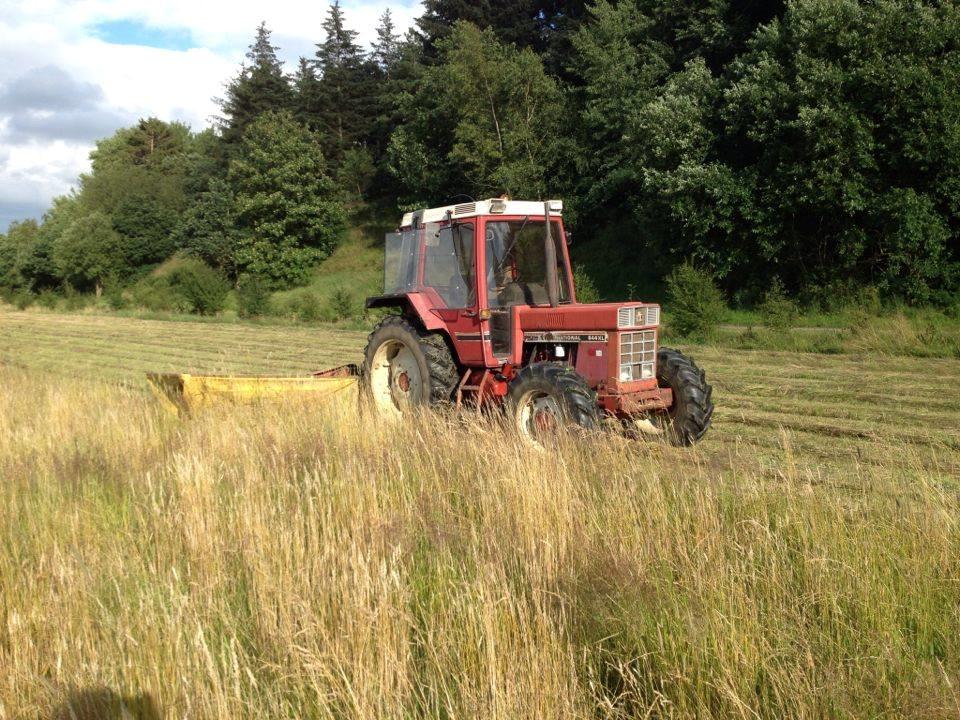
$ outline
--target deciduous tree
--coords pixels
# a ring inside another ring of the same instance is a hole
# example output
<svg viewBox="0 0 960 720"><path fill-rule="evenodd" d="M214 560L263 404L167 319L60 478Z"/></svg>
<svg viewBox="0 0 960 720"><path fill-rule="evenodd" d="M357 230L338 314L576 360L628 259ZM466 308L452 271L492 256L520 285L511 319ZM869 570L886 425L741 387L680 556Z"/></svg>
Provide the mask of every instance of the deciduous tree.
<svg viewBox="0 0 960 720"><path fill-rule="evenodd" d="M79 289L93 288L99 297L105 282L119 276L127 268L123 238L114 230L110 218L104 213L96 211L75 219L58 239L53 249L54 259L61 275Z"/></svg>
<svg viewBox="0 0 960 720"><path fill-rule="evenodd" d="M276 286L287 286L304 281L315 264L329 253L338 243L345 225L344 211L335 186L326 173L326 166L318 138L298 123L288 111L265 113L247 129L236 158L230 164L229 178L235 193L238 225L241 232L235 258L239 270L265 277Z"/></svg>

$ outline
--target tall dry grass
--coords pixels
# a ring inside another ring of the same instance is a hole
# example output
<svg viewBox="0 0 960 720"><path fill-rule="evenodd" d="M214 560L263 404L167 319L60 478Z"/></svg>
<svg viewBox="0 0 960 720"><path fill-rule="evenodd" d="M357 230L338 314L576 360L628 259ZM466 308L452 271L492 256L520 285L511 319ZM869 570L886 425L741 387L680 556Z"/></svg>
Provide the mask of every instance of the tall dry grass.
<svg viewBox="0 0 960 720"><path fill-rule="evenodd" d="M161 414L146 395L113 387L0 369L0 717L69 717L70 707L125 700L147 717L254 718L918 717L960 717L960 511L954 478L921 467L895 478L854 462L842 478L799 468L787 439L776 463L734 450L726 464L706 454L604 437L542 453L519 446L490 421L431 415L397 427L357 415L353 406L223 409L179 423Z"/></svg>

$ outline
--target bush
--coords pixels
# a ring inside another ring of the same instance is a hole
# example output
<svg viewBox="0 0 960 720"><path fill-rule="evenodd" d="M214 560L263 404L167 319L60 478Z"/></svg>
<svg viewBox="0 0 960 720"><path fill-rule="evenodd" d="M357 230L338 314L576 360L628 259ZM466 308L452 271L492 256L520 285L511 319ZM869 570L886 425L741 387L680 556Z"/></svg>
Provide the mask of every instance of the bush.
<svg viewBox="0 0 960 720"><path fill-rule="evenodd" d="M59 301L58 295L53 291L49 289L45 289L39 293L36 299L37 303L42 307L49 310L53 310L56 309Z"/></svg>
<svg viewBox="0 0 960 720"><path fill-rule="evenodd" d="M837 280L829 283L811 294L811 298L821 307L828 312L839 313L846 313L852 310L862 315L879 316L883 311L883 305L878 287L871 285L859 285L849 280Z"/></svg>
<svg viewBox="0 0 960 720"><path fill-rule="evenodd" d="M216 314L223 309L230 286L225 277L220 273L199 260L189 260L182 263L170 274L169 281L171 286L187 299L191 306L192 311L204 315Z"/></svg>
<svg viewBox="0 0 960 720"><path fill-rule="evenodd" d="M669 329L680 336L692 339L707 339L715 335L726 310L723 296L710 273L687 262L673 269L667 279L668 315Z"/></svg>
<svg viewBox="0 0 960 720"><path fill-rule="evenodd" d="M17 309L22 311L28 309L33 304L36 299L34 295L27 291L19 291L11 295L11 302Z"/></svg>
<svg viewBox="0 0 960 720"><path fill-rule="evenodd" d="M244 318L259 317L268 313L270 308L270 291L266 282L257 275L244 275L239 279L237 293L238 314Z"/></svg>
<svg viewBox="0 0 960 720"><path fill-rule="evenodd" d="M132 304L154 312L188 312L191 308L190 301L177 290L172 287L166 278L152 277L140 282L131 289Z"/></svg>
<svg viewBox="0 0 960 720"><path fill-rule="evenodd" d="M583 265L575 265L573 274L576 296L578 302L587 304L599 302L600 296L595 284Z"/></svg>
<svg viewBox="0 0 960 720"><path fill-rule="evenodd" d="M779 278L774 278L769 289L758 307L758 311L763 322L769 328L781 331L789 329L794 325L799 314L798 308L795 302L786 296L783 286Z"/></svg>
<svg viewBox="0 0 960 720"><path fill-rule="evenodd" d="M114 310L124 310L129 304L121 286L113 284L107 286L103 293L103 297L108 306Z"/></svg>
<svg viewBox="0 0 960 720"><path fill-rule="evenodd" d="M299 320L306 322L315 322L321 319L322 311L322 306L318 296L314 293L309 291L305 291L297 295L292 304L293 310Z"/></svg>
<svg viewBox="0 0 960 720"><path fill-rule="evenodd" d="M70 312L82 310L92 304L94 297L91 295L75 292L72 293L65 296L63 304L63 310Z"/></svg>
<svg viewBox="0 0 960 720"><path fill-rule="evenodd" d="M958 299L944 309L945 314L950 318L956 320L960 320L960 299Z"/></svg>
<svg viewBox="0 0 960 720"><path fill-rule="evenodd" d="M345 289L337 287L334 291L331 298L331 308L334 319L338 320L343 319L351 319L354 315L353 298Z"/></svg>

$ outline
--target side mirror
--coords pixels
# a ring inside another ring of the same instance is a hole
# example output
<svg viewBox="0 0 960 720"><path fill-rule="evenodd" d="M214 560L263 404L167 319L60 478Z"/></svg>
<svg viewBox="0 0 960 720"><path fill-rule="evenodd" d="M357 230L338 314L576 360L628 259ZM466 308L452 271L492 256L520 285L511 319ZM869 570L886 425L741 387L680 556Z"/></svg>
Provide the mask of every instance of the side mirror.
<svg viewBox="0 0 960 720"><path fill-rule="evenodd" d="M566 232L565 235L566 244L567 246L571 246L573 242L573 234L570 232Z"/></svg>

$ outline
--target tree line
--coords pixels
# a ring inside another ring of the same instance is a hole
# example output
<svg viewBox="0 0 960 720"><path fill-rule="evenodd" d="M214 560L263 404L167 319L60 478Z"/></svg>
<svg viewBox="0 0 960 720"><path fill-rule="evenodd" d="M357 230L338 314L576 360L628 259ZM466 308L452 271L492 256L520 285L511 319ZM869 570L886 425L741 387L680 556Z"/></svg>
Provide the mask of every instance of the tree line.
<svg viewBox="0 0 960 720"><path fill-rule="evenodd" d="M361 48L337 1L330 5L315 52L288 74L264 24L259 27L242 67L225 89L217 126L196 132L179 123L148 118L97 143L90 172L81 177L76 191L55 200L41 222L16 222L0 240L0 285L33 291L65 285L86 291L136 278L175 253L193 255L239 286L252 277L276 289L300 284L342 238L350 204L382 206L391 219L407 208L446 204L464 196L563 197L578 238L573 250L605 294L614 296L660 278L685 261L711 273L736 303L750 304L773 284L809 302L852 295L864 287L915 304L956 302L960 277L960 5L932 0L633 0L582 2L535 0L426 0L424 13L403 37L385 11L370 49Z"/></svg>

